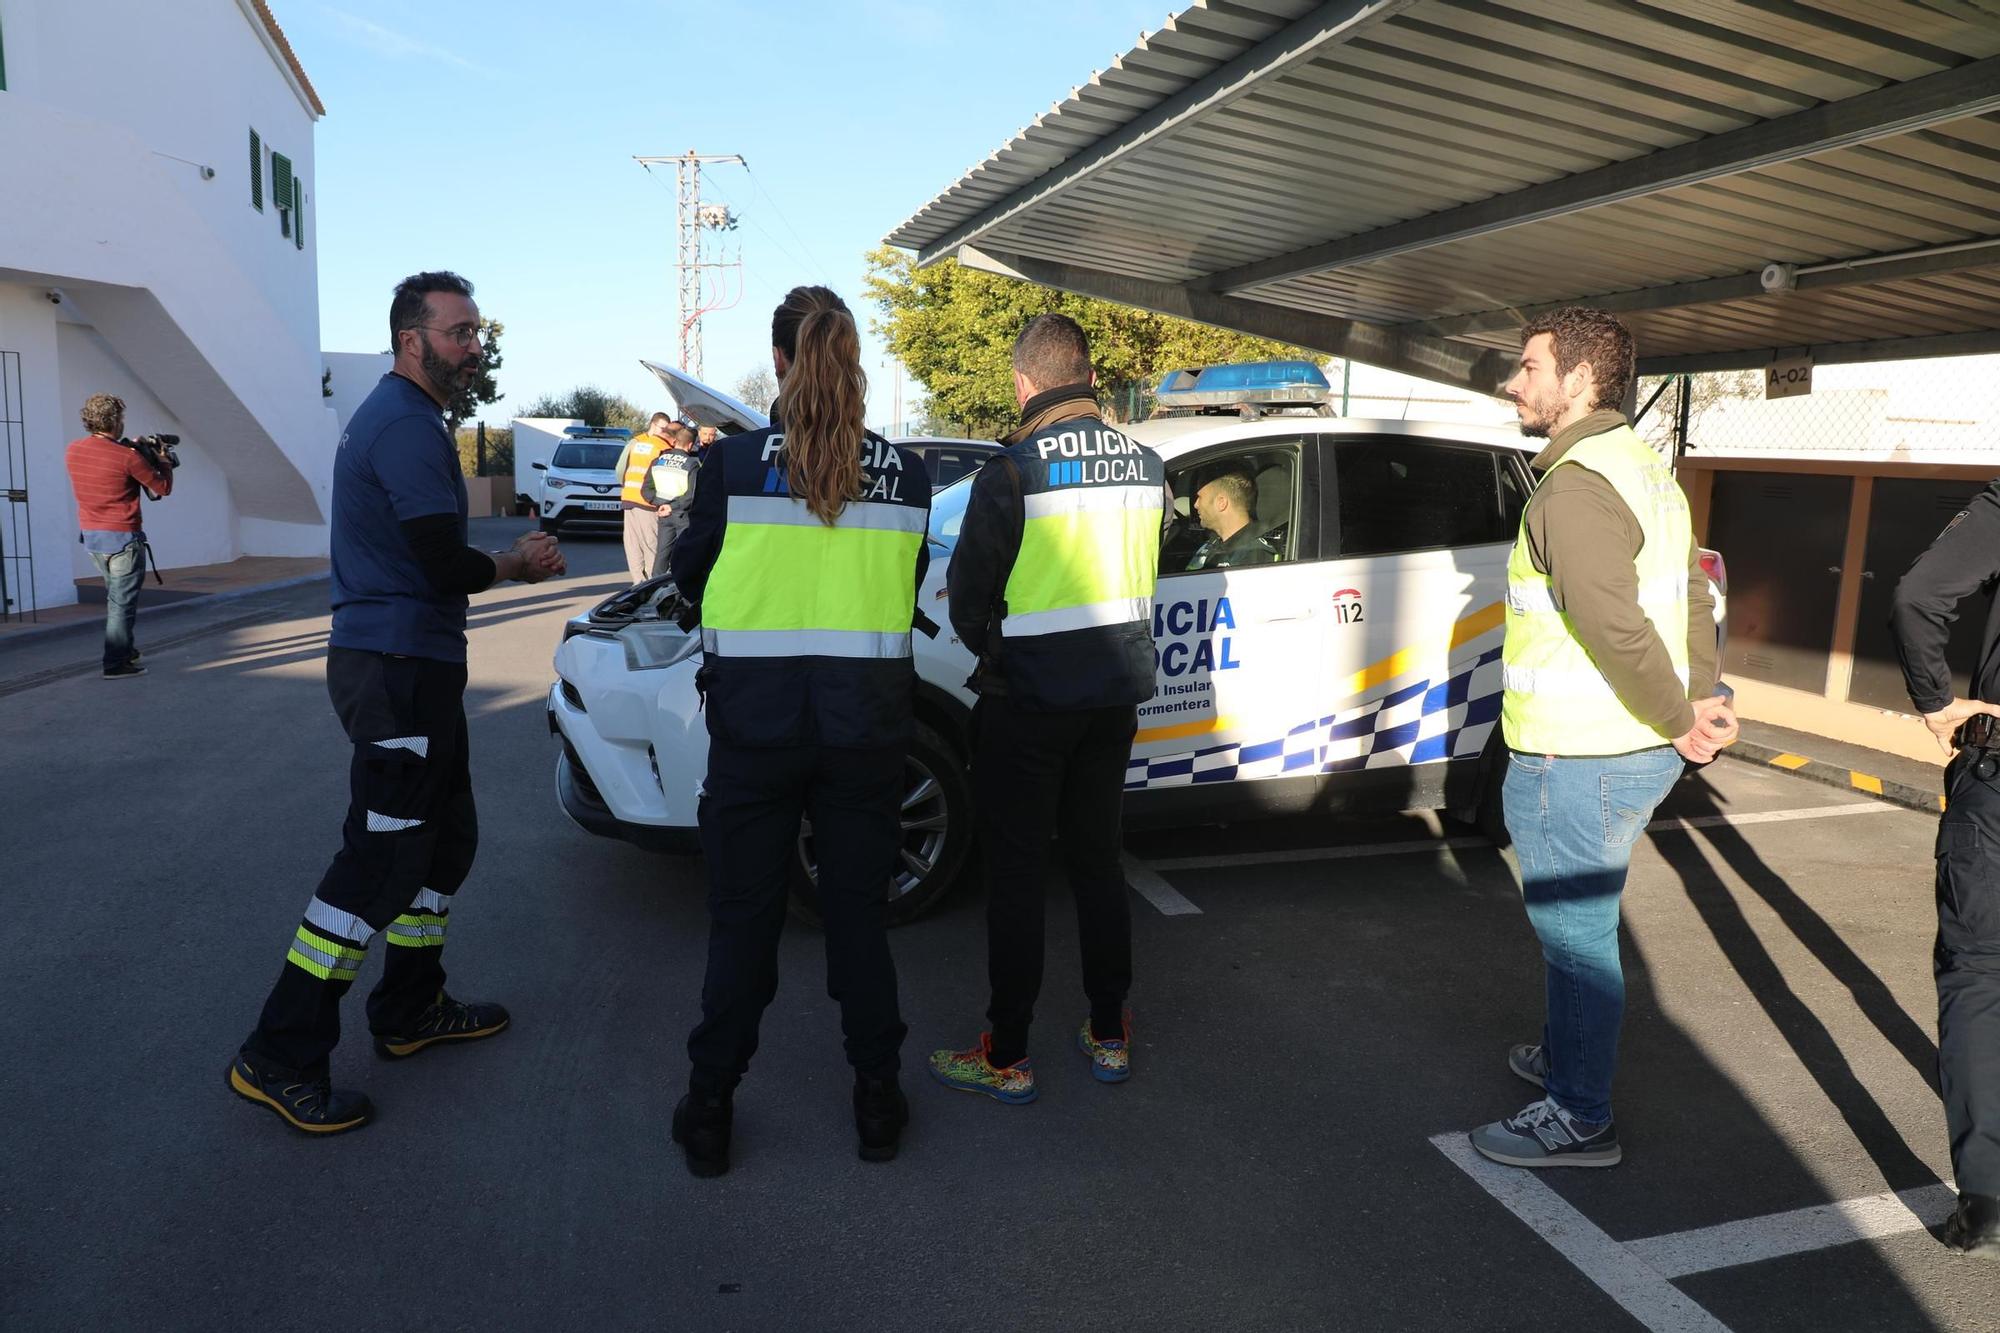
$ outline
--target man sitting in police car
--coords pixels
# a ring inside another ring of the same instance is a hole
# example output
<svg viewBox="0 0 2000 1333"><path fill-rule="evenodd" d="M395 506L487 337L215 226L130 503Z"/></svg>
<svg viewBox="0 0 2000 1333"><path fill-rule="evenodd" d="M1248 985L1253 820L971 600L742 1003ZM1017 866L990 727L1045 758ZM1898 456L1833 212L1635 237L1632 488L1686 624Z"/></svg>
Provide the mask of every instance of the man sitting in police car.
<svg viewBox="0 0 2000 1333"><path fill-rule="evenodd" d="M1198 490L1194 502L1195 516L1211 536L1195 551L1187 566L1188 571L1256 565L1276 561L1277 553L1261 540L1261 527L1254 522L1256 490L1254 481L1245 473L1231 471L1211 479Z"/></svg>

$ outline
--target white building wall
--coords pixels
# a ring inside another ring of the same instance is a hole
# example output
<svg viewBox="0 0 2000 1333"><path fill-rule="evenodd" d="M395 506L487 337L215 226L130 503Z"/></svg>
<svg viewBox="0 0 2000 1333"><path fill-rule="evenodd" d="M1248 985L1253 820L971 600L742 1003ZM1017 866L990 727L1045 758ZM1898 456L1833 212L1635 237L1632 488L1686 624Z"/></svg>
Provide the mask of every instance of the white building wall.
<svg viewBox="0 0 2000 1333"><path fill-rule="evenodd" d="M163 567L211 563L246 554L323 554L338 415L320 392L312 110L248 0L0 0L7 87L0 95L0 179L8 183L0 215L0 350L21 352L35 474L33 513L37 595L42 607L74 601L75 514L60 460L83 397L98 391L118 392L132 407L131 432L162 428L184 436L176 496L146 510L148 532ZM268 164L271 148L288 155L306 193L304 248L282 233ZM251 206L249 134L254 127L264 140L262 212Z"/></svg>
<svg viewBox="0 0 2000 1333"><path fill-rule="evenodd" d="M332 372L329 386L332 392L326 402L334 413L337 421L336 440L355 411L393 366L394 359L389 353L342 353L328 352L323 355L324 365Z"/></svg>
<svg viewBox="0 0 2000 1333"><path fill-rule="evenodd" d="M261 23L243 0L0 0L0 39L4 42L7 94L130 132L286 324L297 346L314 352L319 345L313 116L266 44ZM268 152L284 153L305 184L305 250L283 235L270 192ZM264 211L250 205L248 135L255 128L265 145ZM100 207L132 207L135 203L116 176L96 179Z"/></svg>

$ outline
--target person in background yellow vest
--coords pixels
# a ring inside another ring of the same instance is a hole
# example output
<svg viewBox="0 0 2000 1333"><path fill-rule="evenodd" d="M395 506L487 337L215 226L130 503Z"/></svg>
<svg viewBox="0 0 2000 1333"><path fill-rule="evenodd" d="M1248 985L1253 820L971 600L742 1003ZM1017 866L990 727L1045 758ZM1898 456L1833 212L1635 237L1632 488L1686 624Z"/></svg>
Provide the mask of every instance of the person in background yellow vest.
<svg viewBox="0 0 2000 1333"><path fill-rule="evenodd" d="M620 479L624 526L624 548L631 582L635 584L652 577L657 559L662 514L658 505L644 496L643 486L652 463L668 445L665 435L673 419L664 412L655 412L650 418L647 431L633 437L620 454L615 470Z"/></svg>
<svg viewBox="0 0 2000 1333"><path fill-rule="evenodd" d="M688 1038L689 1090L673 1113L672 1134L698 1178L728 1170L734 1093L757 1047L760 1022L777 986L777 952L804 816L811 820L830 994L840 1006L847 1058L856 1075L852 1103L863 1161L893 1159L909 1110L898 1082L904 1026L886 931L887 894L901 853L906 751L915 734L912 628L928 563L929 476L920 456L864 429L865 389L855 322L841 298L822 286L791 291L772 318L773 361L780 387L771 427L720 440L704 465L688 529L673 545L669 570L681 594L699 607L704 663L697 677L711 744L698 815L709 878L710 937L700 1020Z"/></svg>
<svg viewBox="0 0 2000 1333"><path fill-rule="evenodd" d="M1489 1159L1518 1167L1607 1167L1623 1160L1610 1105L1624 998L1618 932L1620 901L1633 845L1688 763L1705 763L1737 736L1734 715L1714 689L1717 671L1713 608L1684 497L1662 457L1634 434L1621 409L1635 377L1632 335L1603 311L1570 306L1537 319L1525 328L1519 368L1506 386L1525 435L1550 441L1533 462L1539 477L1509 561L1501 722L1509 757L1503 788L1504 818L1518 856L1526 911L1541 943L1545 965L1546 1019L1542 1040L1510 1048L1508 1069L1545 1093L1521 1112L1473 1131L1471 1145Z"/></svg>

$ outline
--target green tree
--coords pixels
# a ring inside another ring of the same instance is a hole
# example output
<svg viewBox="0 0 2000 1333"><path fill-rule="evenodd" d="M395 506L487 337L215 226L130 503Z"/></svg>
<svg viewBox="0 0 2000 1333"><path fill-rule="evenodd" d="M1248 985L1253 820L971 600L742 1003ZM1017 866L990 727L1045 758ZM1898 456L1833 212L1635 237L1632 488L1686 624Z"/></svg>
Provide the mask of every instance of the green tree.
<svg viewBox="0 0 2000 1333"><path fill-rule="evenodd" d="M622 427L636 432L642 429L646 415L635 405L621 396L592 385L584 385L563 394L544 394L513 414L519 417L575 418L593 427Z"/></svg>
<svg viewBox="0 0 2000 1333"><path fill-rule="evenodd" d="M1017 418L1011 375L1011 347L1022 326L1035 315L1054 310L1075 318L1089 338L1102 404L1117 420L1143 416L1150 408L1150 390L1167 371L1240 361L1286 358L1322 361L1318 354L1292 346L966 268L949 259L919 270L910 254L887 246L869 252L865 289L882 314L870 325L927 392L926 419L959 424L966 433L998 434Z"/></svg>
<svg viewBox="0 0 2000 1333"><path fill-rule="evenodd" d="M456 431L455 440L463 474L469 477L479 475L511 477L513 472L513 432L511 427L489 427L486 432L485 466L482 473L478 467L477 424L462 426Z"/></svg>
<svg viewBox="0 0 2000 1333"><path fill-rule="evenodd" d="M494 376L503 363L499 343L505 327L498 321L482 317L479 321L479 330L486 350L479 373L455 395L448 405L446 414L454 431L463 422L477 416L480 407L497 401L501 395Z"/></svg>

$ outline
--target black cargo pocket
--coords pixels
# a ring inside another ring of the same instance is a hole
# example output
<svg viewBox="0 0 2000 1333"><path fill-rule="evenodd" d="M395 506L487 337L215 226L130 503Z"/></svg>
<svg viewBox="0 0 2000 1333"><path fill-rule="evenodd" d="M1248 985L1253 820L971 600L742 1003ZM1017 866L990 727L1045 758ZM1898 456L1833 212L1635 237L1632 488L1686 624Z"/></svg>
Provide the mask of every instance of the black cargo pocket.
<svg viewBox="0 0 2000 1333"><path fill-rule="evenodd" d="M1979 825L1969 822L1945 822L1940 825L1936 848L1938 867L1938 905L1941 942L1954 952L2000 952L2000 912L1996 912L1996 895L2000 893L1988 841Z"/></svg>

